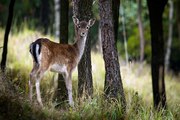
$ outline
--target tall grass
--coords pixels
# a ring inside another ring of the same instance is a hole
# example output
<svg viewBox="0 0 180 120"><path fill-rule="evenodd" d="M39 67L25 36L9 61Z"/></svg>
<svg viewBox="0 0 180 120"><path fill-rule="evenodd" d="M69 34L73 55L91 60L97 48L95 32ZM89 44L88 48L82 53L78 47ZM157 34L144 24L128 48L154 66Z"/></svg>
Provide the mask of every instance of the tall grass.
<svg viewBox="0 0 180 120"><path fill-rule="evenodd" d="M35 119L40 119L43 115L43 119L89 119L122 119L121 103L117 102L110 102L105 100L103 96L105 73L104 66L104 62L102 58L102 54L94 52L91 53L92 57L92 68L94 91L94 95L92 99L87 99L79 103L77 95L77 69L73 74L73 97L75 101L75 107L71 108L67 106L57 109L55 108L56 104L65 104L63 103L53 103L52 96L54 91L53 87L54 83L53 80L55 77L55 73L47 73L44 77L41 83L41 91L43 102L46 106L42 109L39 109L38 105L36 105L36 101L32 107L29 103L27 98L28 94L28 86L29 74L32 68L32 59L29 53L29 44L33 41L40 37L47 37L52 40L55 39L51 36L45 36L40 33L36 31L32 31L25 27L19 32L15 34L10 33L9 40L7 66L6 80L11 82L14 87L15 85L16 93L15 91L16 96L22 96L23 101L19 102L20 99L17 97L12 97L18 104L22 105L21 108L28 113L33 113ZM148 120L146 119L155 120L153 119L162 120L179 119L180 115L180 82L179 80L180 76L175 76L171 73L167 73L165 77L166 81L167 102L168 106L167 110L161 110L158 112L153 109L152 94L152 86L151 77L150 66L145 64L139 73L139 63L130 63L127 65L122 65L123 61L120 61L120 67L123 84L125 90L125 94L127 102L127 113L124 119L137 119ZM3 83L3 75L1 75L0 84L0 93L4 90L11 91L11 89L7 89L8 85ZM0 28L0 46L2 46L3 41L4 30ZM34 115L38 111L38 116ZM36 98L34 94L34 101ZM25 116L27 114L21 114Z"/></svg>

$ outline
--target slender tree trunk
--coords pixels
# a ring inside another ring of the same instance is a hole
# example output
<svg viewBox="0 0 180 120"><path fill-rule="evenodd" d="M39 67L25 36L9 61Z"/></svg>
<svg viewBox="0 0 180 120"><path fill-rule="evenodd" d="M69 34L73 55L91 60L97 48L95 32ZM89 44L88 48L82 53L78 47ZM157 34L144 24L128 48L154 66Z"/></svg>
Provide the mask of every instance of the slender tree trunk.
<svg viewBox="0 0 180 120"><path fill-rule="evenodd" d="M54 25L55 31L55 38L57 42L60 37L60 0L54 0L54 5L55 9L54 7L55 15L55 27ZM59 39L59 41L60 41L60 40Z"/></svg>
<svg viewBox="0 0 180 120"><path fill-rule="evenodd" d="M180 13L179 15L180 11L180 6L179 8L180 4L180 0L177 0L177 21L178 33L178 37L180 41Z"/></svg>
<svg viewBox="0 0 180 120"><path fill-rule="evenodd" d="M124 44L125 51L126 59L126 64L128 64L128 57L129 59L128 54L127 41L126 29L125 22L125 16L123 8L123 6L120 7L121 9L122 23L123 32Z"/></svg>
<svg viewBox="0 0 180 120"><path fill-rule="evenodd" d="M93 92L93 86L92 75L91 58L91 38L89 34L88 34L85 47L84 53L79 63L78 68L78 96L81 97L82 97L83 93L83 91L85 92L87 97L92 96ZM85 20L88 21L91 17L92 19L92 6L93 0L73 0L73 13L81 22L81 20ZM76 29L75 32L76 34Z"/></svg>
<svg viewBox="0 0 180 120"><path fill-rule="evenodd" d="M173 14L174 8L173 1L171 0L169 0L169 31L167 45L166 53L165 60L165 70L166 72L169 68L169 64L171 51L172 38L173 36L172 37L173 33Z"/></svg>
<svg viewBox="0 0 180 120"><path fill-rule="evenodd" d="M59 2L60 6L60 24L59 31L60 35L59 39L60 37L59 42L62 44L68 44L68 20L69 22L68 18L69 19L68 15L69 11L69 1L67 0L59 0L60 4ZM66 88L65 81L62 75L60 73L58 76L58 84L57 88L55 92L55 95L57 102L62 102L68 99L68 92Z"/></svg>
<svg viewBox="0 0 180 120"><path fill-rule="evenodd" d="M143 26L141 14L142 14L142 4L141 0L137 0L138 6L138 25L139 29L140 43L140 62L142 63L144 60L144 43L145 39L144 41L144 35Z"/></svg>
<svg viewBox="0 0 180 120"><path fill-rule="evenodd" d="M157 0L159 1L153 0L147 0L148 7L149 11L150 21L151 33L151 37L152 55L151 65L152 79L153 93L154 107L158 109L162 107L165 108L166 108L166 94L165 90L164 73L164 48L163 31L162 14L163 14L164 8L167 2L167 0Z"/></svg>
<svg viewBox="0 0 180 120"><path fill-rule="evenodd" d="M126 102L124 93L123 86L120 73L120 69L117 50L115 43L114 29L113 25L112 6L112 0L108 0L104 1L105 0L99 0L99 6L100 18L101 36L103 53L103 57L105 62L105 72L106 70L105 77L105 85L104 89L106 96L112 98L116 98L120 97L121 102L123 110L125 111L126 107Z"/></svg>
<svg viewBox="0 0 180 120"><path fill-rule="evenodd" d="M101 35L101 29L99 24L98 29L98 36L97 49L101 54L102 52L102 48Z"/></svg>
<svg viewBox="0 0 180 120"><path fill-rule="evenodd" d="M50 15L49 16L50 11L49 0L41 0L41 12L40 16L41 14L40 18L42 25L44 29L43 33L46 34L47 34L48 30L49 23L50 21L49 17Z"/></svg>
<svg viewBox="0 0 180 120"><path fill-rule="evenodd" d="M113 18L114 29L115 39L115 44L117 44L118 36L118 28L119 24L118 26L119 22L119 12L120 4L120 0L112 0L112 4Z"/></svg>
<svg viewBox="0 0 180 120"><path fill-rule="evenodd" d="M6 28L4 36L4 40L3 51L2 55L1 68L2 71L5 71L6 66L6 62L8 50L8 38L11 26L13 17L13 10L15 2L15 0L11 0L9 6L8 20L7 21Z"/></svg>

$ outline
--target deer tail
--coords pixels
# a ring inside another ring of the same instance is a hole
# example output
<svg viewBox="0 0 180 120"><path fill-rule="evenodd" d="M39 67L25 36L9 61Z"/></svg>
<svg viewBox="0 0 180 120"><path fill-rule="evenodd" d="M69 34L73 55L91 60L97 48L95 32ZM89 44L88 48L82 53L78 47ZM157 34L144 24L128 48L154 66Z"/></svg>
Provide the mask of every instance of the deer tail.
<svg viewBox="0 0 180 120"><path fill-rule="evenodd" d="M30 48L30 52L33 57L34 61L38 64L40 64L40 57L41 47L41 43L33 42L32 44L31 42Z"/></svg>

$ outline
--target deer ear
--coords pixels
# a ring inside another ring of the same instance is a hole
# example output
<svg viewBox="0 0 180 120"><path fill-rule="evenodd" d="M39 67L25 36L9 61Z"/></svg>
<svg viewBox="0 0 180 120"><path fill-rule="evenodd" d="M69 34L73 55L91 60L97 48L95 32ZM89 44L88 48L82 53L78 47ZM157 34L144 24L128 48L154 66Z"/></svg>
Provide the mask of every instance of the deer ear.
<svg viewBox="0 0 180 120"><path fill-rule="evenodd" d="M89 26L91 26L95 23L95 19L90 19L89 22Z"/></svg>
<svg viewBox="0 0 180 120"><path fill-rule="evenodd" d="M73 19L73 21L75 25L79 24L79 19L74 16L72 17Z"/></svg>

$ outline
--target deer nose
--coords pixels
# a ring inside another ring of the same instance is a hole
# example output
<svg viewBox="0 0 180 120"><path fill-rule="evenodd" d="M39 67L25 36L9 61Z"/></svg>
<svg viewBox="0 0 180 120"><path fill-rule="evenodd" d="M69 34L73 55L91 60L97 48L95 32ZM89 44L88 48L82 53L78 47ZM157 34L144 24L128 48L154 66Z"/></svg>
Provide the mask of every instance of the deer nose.
<svg viewBox="0 0 180 120"><path fill-rule="evenodd" d="M83 32L82 31L81 36L85 36L85 33Z"/></svg>

